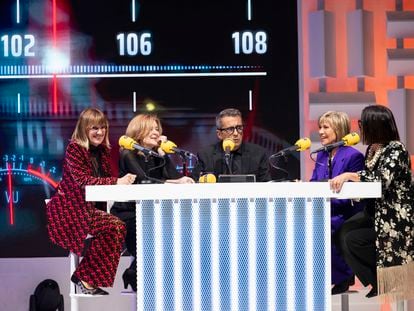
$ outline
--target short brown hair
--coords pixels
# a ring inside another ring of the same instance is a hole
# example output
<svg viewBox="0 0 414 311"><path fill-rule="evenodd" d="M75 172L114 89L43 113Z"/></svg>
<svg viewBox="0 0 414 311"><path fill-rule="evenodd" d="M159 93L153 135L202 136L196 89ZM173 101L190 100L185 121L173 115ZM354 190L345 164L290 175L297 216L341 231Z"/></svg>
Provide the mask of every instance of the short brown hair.
<svg viewBox="0 0 414 311"><path fill-rule="evenodd" d="M221 119L225 117L238 117L242 118L242 114L241 114L240 110L233 108L229 108L222 110L216 117L216 125L217 129L221 129L222 125L221 124Z"/></svg>

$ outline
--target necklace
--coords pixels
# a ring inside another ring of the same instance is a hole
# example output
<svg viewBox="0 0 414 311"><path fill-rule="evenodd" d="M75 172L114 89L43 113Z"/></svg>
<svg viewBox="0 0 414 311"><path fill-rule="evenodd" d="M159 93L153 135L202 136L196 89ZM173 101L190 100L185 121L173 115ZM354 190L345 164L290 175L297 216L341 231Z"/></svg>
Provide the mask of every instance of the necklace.
<svg viewBox="0 0 414 311"><path fill-rule="evenodd" d="M384 146L383 144L372 144L368 152L367 158L365 162L366 167L370 170L372 170L382 153Z"/></svg>

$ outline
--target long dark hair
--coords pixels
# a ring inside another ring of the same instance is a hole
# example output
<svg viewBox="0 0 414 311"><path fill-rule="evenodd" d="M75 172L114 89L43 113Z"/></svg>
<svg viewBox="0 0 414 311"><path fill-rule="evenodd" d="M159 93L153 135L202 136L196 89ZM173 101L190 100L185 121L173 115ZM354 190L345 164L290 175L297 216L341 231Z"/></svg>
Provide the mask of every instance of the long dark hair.
<svg viewBox="0 0 414 311"><path fill-rule="evenodd" d="M362 131L363 142L368 145L374 143L387 144L391 141L395 140L399 141L400 139L397 126L392 112L389 108L381 105L372 105L364 108L361 115L361 124L360 124Z"/></svg>

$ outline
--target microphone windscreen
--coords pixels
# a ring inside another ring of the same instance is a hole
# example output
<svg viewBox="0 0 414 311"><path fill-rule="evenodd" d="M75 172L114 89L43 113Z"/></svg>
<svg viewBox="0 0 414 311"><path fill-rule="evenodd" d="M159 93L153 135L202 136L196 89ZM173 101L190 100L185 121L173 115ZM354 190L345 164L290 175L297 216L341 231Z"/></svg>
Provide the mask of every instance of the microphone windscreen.
<svg viewBox="0 0 414 311"><path fill-rule="evenodd" d="M345 146L350 146L355 145L359 143L360 139L359 135L355 132L353 132L344 136L342 139L345 143Z"/></svg>
<svg viewBox="0 0 414 311"><path fill-rule="evenodd" d="M311 140L309 138L305 137L306 138L302 138L296 141L295 145L298 147L297 151L303 151L309 149L311 145Z"/></svg>
<svg viewBox="0 0 414 311"><path fill-rule="evenodd" d="M125 135L119 138L119 146L125 149L130 150L134 150L134 144L136 144L136 142L131 138Z"/></svg>
<svg viewBox="0 0 414 311"><path fill-rule="evenodd" d="M175 152L174 149L175 147L176 149L177 145L171 141L167 140L168 141L163 141L160 146L162 150L166 153L170 154Z"/></svg>
<svg viewBox="0 0 414 311"><path fill-rule="evenodd" d="M235 143L230 139L228 138L223 140L222 145L224 151L232 151L234 148L235 147Z"/></svg>
<svg viewBox="0 0 414 311"><path fill-rule="evenodd" d="M199 183L216 183L216 176L214 174L208 173L210 174L205 174L199 177Z"/></svg>

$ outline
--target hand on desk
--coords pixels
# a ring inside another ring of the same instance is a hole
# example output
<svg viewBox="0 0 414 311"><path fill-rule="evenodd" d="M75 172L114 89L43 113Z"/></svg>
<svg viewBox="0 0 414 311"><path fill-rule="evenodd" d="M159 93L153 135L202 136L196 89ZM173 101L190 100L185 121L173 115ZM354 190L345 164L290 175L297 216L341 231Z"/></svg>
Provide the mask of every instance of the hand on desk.
<svg viewBox="0 0 414 311"><path fill-rule="evenodd" d="M357 173L349 172L345 172L347 173L343 173L329 180L331 191L332 189L335 193L339 193L341 190L344 183L344 182L351 181L359 181L359 177Z"/></svg>
<svg viewBox="0 0 414 311"><path fill-rule="evenodd" d="M136 175L134 174L127 173L127 174L117 180L117 185L128 185L133 184L136 178Z"/></svg>
<svg viewBox="0 0 414 311"><path fill-rule="evenodd" d="M193 179L189 177L185 176L182 177L177 179L171 179L166 181L166 183L182 184L186 184L195 183Z"/></svg>

